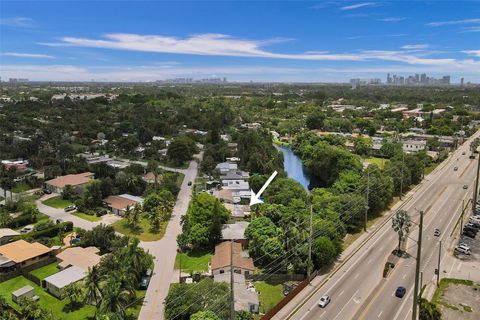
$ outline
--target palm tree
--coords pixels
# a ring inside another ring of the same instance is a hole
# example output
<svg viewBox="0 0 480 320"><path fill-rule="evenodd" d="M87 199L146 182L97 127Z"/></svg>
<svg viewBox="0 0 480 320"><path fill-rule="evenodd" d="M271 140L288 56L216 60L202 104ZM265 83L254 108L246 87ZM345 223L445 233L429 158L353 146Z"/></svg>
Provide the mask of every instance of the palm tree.
<svg viewBox="0 0 480 320"><path fill-rule="evenodd" d="M143 268L143 263L144 257L143 250L139 246L139 239L135 237L131 237L125 249L125 257L124 261L126 261L128 265L128 270L130 270L137 274L137 279L139 279Z"/></svg>
<svg viewBox="0 0 480 320"><path fill-rule="evenodd" d="M129 299L129 294L122 288L121 283L117 277L112 274L108 279L102 291L102 299L100 307L100 313L108 315L111 314L116 314L121 318L125 318L126 313L125 308L128 303Z"/></svg>
<svg viewBox="0 0 480 320"><path fill-rule="evenodd" d="M395 214L392 219L392 227L394 230L398 235L398 253L402 252L401 251L401 242L405 235L408 234L412 223L408 214L407 211L403 210L398 210Z"/></svg>
<svg viewBox="0 0 480 320"><path fill-rule="evenodd" d="M93 266L93 267L88 269L88 273L85 282L85 286L86 290L84 302L90 304L94 304L98 308L101 300L102 294L101 295L100 283L102 278L100 274L97 266Z"/></svg>
<svg viewBox="0 0 480 320"><path fill-rule="evenodd" d="M137 228L139 221L140 218L143 212L141 204L137 203L136 203L133 208L134 209L128 210L127 211L127 219L132 228L135 229Z"/></svg>

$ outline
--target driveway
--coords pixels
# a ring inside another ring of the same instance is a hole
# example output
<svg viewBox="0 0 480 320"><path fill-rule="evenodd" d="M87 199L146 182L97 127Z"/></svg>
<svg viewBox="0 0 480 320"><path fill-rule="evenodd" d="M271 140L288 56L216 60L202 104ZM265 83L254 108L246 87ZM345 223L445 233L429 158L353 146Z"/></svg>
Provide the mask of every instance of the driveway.
<svg viewBox="0 0 480 320"><path fill-rule="evenodd" d="M153 242L141 242L140 246L150 252L154 257L155 264L152 277L146 293L143 305L138 320L164 320L164 301L168 294L169 288L174 276L174 265L177 247L176 237L181 233L180 218L186 213L192 194L193 185L188 187L188 181L194 181L197 174L198 164L194 159L187 169L180 170L185 176L176 203L174 207L171 220L168 225L165 235L161 240ZM197 155L198 160L202 158L203 153Z"/></svg>

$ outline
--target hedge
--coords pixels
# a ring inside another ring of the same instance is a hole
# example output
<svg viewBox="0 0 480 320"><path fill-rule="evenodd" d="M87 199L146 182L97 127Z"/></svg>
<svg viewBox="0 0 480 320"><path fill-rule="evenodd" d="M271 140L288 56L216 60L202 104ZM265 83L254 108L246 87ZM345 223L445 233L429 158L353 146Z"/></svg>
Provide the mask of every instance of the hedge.
<svg viewBox="0 0 480 320"><path fill-rule="evenodd" d="M38 239L44 237L53 237L58 235L60 228L61 230L62 227L65 232L72 231L73 229L73 223L69 221L61 223L46 229L37 231L33 231L28 233L17 236L14 240L26 239L29 238L34 239Z"/></svg>
<svg viewBox="0 0 480 320"><path fill-rule="evenodd" d="M37 221L36 216L34 216L27 214L23 214L19 216L12 219L7 225L8 229L9 228L15 229L29 224L34 223Z"/></svg>

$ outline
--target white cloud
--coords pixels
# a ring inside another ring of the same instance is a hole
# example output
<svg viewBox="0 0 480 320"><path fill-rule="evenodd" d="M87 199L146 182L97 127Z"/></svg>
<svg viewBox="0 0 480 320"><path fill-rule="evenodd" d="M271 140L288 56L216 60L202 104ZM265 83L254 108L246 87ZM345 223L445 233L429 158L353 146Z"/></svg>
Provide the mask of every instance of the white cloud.
<svg viewBox="0 0 480 320"><path fill-rule="evenodd" d="M146 52L169 53L198 55L219 56L250 57L276 58L281 59L314 60L339 61L359 61L363 59L361 56L354 54L339 54L317 53L311 54L307 53L295 54L274 53L262 49L262 47L273 43L287 41L282 38L277 38L259 41L234 38L230 36L221 34L205 34L195 35L185 38L179 38L166 36L152 35L124 34L106 34L103 39L92 39L69 37L60 38L62 42L56 43L41 43L50 46L74 46L115 49Z"/></svg>
<svg viewBox="0 0 480 320"><path fill-rule="evenodd" d="M51 46L75 46L146 52L169 53L198 55L217 56L249 57L279 59L319 61L364 61L373 60L396 61L412 64L441 64L456 61L452 59L430 59L422 57L429 54L425 52L399 51L366 50L350 53L331 53L323 51L309 51L297 54L287 53L277 53L264 50L262 47L273 42L284 41L284 39L273 39L260 41L234 38L230 36L218 34L203 34L182 38L153 35L123 34L106 34L103 39L92 39L68 37L61 38L62 42L45 44Z"/></svg>
<svg viewBox="0 0 480 320"><path fill-rule="evenodd" d="M472 26L470 27L463 27L461 32L462 33L476 32L480 32L480 26Z"/></svg>
<svg viewBox="0 0 480 320"><path fill-rule="evenodd" d="M5 56L8 56L20 58L25 58L44 59L54 59L55 57L50 55L42 54L25 53L7 52L2 54Z"/></svg>
<svg viewBox="0 0 480 320"><path fill-rule="evenodd" d="M429 47L429 45L427 44L408 44L403 46L400 48L405 49L414 49L412 50L419 49L425 49Z"/></svg>
<svg viewBox="0 0 480 320"><path fill-rule="evenodd" d="M26 17L15 17L11 18L1 18L0 21L0 25L10 26L17 27L32 27L34 23L34 20Z"/></svg>
<svg viewBox="0 0 480 320"><path fill-rule="evenodd" d="M340 10L344 10L342 11L349 10L353 10L365 7L370 7L375 6L377 5L373 2L362 2L364 3L359 3L346 6L341 7Z"/></svg>
<svg viewBox="0 0 480 320"><path fill-rule="evenodd" d="M472 55L480 57L480 50L466 50L461 52L465 53L469 55Z"/></svg>
<svg viewBox="0 0 480 320"><path fill-rule="evenodd" d="M388 17L386 18L378 19L379 21L388 22L398 22L408 19L405 17Z"/></svg>
<svg viewBox="0 0 480 320"><path fill-rule="evenodd" d="M436 27L450 25L472 24L480 24L480 18L475 18L473 19L454 20L446 21L433 22L427 23L427 26Z"/></svg>

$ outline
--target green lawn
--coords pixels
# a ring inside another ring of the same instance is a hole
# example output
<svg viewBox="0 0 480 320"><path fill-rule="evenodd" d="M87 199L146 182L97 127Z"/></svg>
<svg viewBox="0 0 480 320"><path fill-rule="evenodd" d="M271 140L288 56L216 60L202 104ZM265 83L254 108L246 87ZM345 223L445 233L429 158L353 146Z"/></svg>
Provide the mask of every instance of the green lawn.
<svg viewBox="0 0 480 320"><path fill-rule="evenodd" d="M73 211L75 212L71 212L71 214L78 217L92 222L96 222L101 220L101 217L97 217L96 215L89 215L81 212Z"/></svg>
<svg viewBox="0 0 480 320"><path fill-rule="evenodd" d="M385 164L390 160L381 158L375 157L371 157L363 159L370 164L374 164L378 166L381 169L383 169L385 165Z"/></svg>
<svg viewBox="0 0 480 320"><path fill-rule="evenodd" d="M12 188L12 192L15 193L20 193L32 189L28 184L21 182L22 183L18 183Z"/></svg>
<svg viewBox="0 0 480 320"><path fill-rule="evenodd" d="M63 209L69 206L73 205L73 203L67 200L62 199L61 196L57 196L57 197L50 198L42 202L43 204L59 209Z"/></svg>
<svg viewBox="0 0 480 320"><path fill-rule="evenodd" d="M146 292L145 290L136 290L135 294L136 294L137 301L131 306L127 309L127 315L129 319L138 319L139 314L141 309Z"/></svg>
<svg viewBox="0 0 480 320"><path fill-rule="evenodd" d="M431 163L433 164L425 168L424 174L427 175L433 171L440 163Z"/></svg>
<svg viewBox="0 0 480 320"><path fill-rule="evenodd" d="M181 253L177 253L175 261L175 269L180 269L180 257L181 261L182 272L190 273L196 271L208 271L208 264L211 260L212 255L210 251L192 251L194 252Z"/></svg>
<svg viewBox="0 0 480 320"><path fill-rule="evenodd" d="M267 282L261 281L257 281L259 282L255 282L255 289L259 292L260 308L260 313L266 313L271 309L280 301L284 298L283 291L283 284L274 284Z"/></svg>
<svg viewBox="0 0 480 320"><path fill-rule="evenodd" d="M175 163L171 161L160 161L160 164L163 166L171 168L175 168L184 169L188 168L190 161L185 162L181 164Z"/></svg>
<svg viewBox="0 0 480 320"><path fill-rule="evenodd" d="M152 232L149 221L145 218L141 217L139 224L135 230L129 225L127 219L123 219L116 222L112 224L112 225L116 231L130 237L134 236L138 238L139 240L144 241L153 241L160 240L164 236L166 229L168 223L166 222L162 223L158 232Z"/></svg>
<svg viewBox="0 0 480 320"><path fill-rule="evenodd" d="M35 270L31 271L30 274L31 274L42 280L47 277L56 273L60 271L58 268L58 263L56 262L50 264Z"/></svg>
<svg viewBox="0 0 480 320"><path fill-rule="evenodd" d="M45 290L22 276L17 277L1 283L0 290L0 295L4 297L9 305L18 310L19 306L11 300L11 292L21 288L27 285L31 285L35 290L35 294L40 297L38 302L41 307L52 312L55 318L55 319L70 320L87 319L94 316L95 308L92 306L85 306L77 310L68 312L63 311L68 309L67 304L69 303L69 299L59 300L45 291Z"/></svg>

